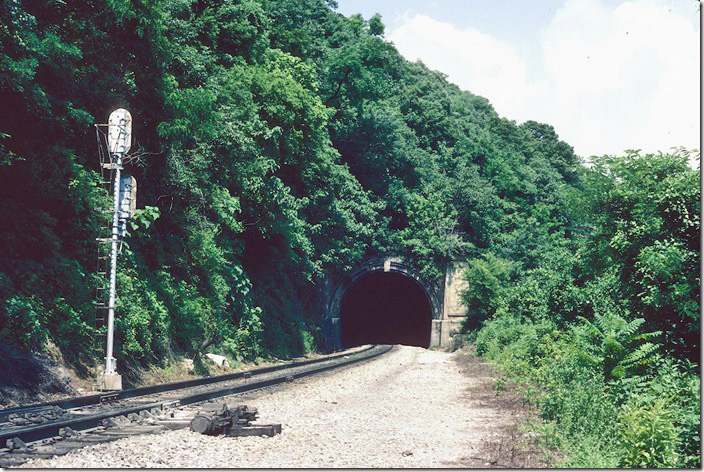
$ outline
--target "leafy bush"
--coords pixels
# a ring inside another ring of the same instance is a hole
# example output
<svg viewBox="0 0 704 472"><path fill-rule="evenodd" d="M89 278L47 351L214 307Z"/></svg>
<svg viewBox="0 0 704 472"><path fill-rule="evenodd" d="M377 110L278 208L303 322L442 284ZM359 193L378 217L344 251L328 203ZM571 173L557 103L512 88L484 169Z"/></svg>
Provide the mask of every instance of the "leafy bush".
<svg viewBox="0 0 704 472"><path fill-rule="evenodd" d="M498 309L510 277L512 266L509 261L501 259L490 253L486 253L482 258L473 259L468 262L468 266L463 276L468 285L467 289L462 294L463 303L469 308L462 327L463 332L470 331L478 328L483 321L491 319Z"/></svg>
<svg viewBox="0 0 704 472"><path fill-rule="evenodd" d="M301 334L302 334L302 339L305 353L315 352L317 344L313 335L308 330L303 330Z"/></svg>
<svg viewBox="0 0 704 472"><path fill-rule="evenodd" d="M605 382L616 378L631 377L638 371L643 371L654 359L653 354L658 350L658 345L647 340L659 336L662 332L637 333L638 329L645 323L645 319L639 318L627 321L617 315L596 315L593 323L580 316L583 325L572 328L575 335L579 339L577 346L583 346L585 350L580 352L582 358L587 359L596 366L600 366Z"/></svg>
<svg viewBox="0 0 704 472"><path fill-rule="evenodd" d="M262 309L256 308L247 311L240 316L237 327L233 334L226 337L222 343L224 351L238 362L252 361L264 354L262 342L263 327L259 316Z"/></svg>
<svg viewBox="0 0 704 472"><path fill-rule="evenodd" d="M476 352L498 363L507 375L522 382L523 391L537 406L542 423L535 426L545 434L545 444L568 453L561 465L569 467L696 467L700 462L699 439L700 417L699 377L694 365L668 359L657 353L657 333L643 333L644 320L636 319L629 321L613 314L596 317L593 321L582 320L561 330L551 321L535 321L504 314L485 323L476 335Z"/></svg>
<svg viewBox="0 0 704 472"><path fill-rule="evenodd" d="M132 268L126 268L118 274L117 280L120 287L120 291L116 299L116 313L115 322L117 336L115 340L116 356L128 363L145 365L158 359L167 357L169 327L168 320L168 313L164 304L159 299L157 295L148 285L147 281L139 277L138 273Z"/></svg>
<svg viewBox="0 0 704 472"><path fill-rule="evenodd" d="M698 366L688 361L679 361L662 357L657 360L657 366L652 378L639 392L644 401L661 400L668 409L676 429L678 438L676 467L701 468L701 442L700 438L701 420L701 380Z"/></svg>
<svg viewBox="0 0 704 472"><path fill-rule="evenodd" d="M700 200L699 171L691 168L689 164L691 153L682 148L667 154L662 153L643 155L633 150L623 157L606 156L597 160L591 170L585 174L585 199L590 209L590 224L596 227L584 252L591 268L585 267L586 272L608 267L619 275L617 296L627 303L629 311L645 319L648 331L663 331L665 345L679 354L688 356L693 360L698 358L699 335L698 331L700 302L698 270L699 258Z"/></svg>
<svg viewBox="0 0 704 472"><path fill-rule="evenodd" d="M6 343L13 344L18 347L40 349L44 346L49 333L45 318L39 314L46 312L34 297L25 297L17 295L4 300L0 304L0 339L4 339Z"/></svg>
<svg viewBox="0 0 704 472"><path fill-rule="evenodd" d="M623 406L618 418L621 426L618 441L618 447L623 450L619 463L619 467L638 468L677 467L678 461L676 452L678 448L678 437L671 408L660 399L654 399L648 402L637 396Z"/></svg>

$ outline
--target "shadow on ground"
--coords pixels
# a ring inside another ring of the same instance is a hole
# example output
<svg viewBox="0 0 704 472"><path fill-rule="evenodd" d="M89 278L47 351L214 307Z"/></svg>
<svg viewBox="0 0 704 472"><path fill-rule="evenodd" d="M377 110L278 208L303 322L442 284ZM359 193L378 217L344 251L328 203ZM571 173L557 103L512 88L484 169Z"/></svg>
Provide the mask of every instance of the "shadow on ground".
<svg viewBox="0 0 704 472"><path fill-rule="evenodd" d="M75 394L69 373L56 358L47 353L36 353L11 349L0 345L0 408L7 408L23 404L28 404L43 401L47 394Z"/></svg>

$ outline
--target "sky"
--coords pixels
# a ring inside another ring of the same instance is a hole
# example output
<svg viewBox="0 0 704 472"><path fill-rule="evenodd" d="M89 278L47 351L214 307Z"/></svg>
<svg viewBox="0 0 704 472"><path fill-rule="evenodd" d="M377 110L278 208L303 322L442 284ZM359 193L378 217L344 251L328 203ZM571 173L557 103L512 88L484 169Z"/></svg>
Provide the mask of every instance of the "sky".
<svg viewBox="0 0 704 472"><path fill-rule="evenodd" d="M595 155L623 155L626 149L641 149L644 153L662 151L681 146L691 149L700 147L700 35L699 2L694 0L338 0L337 11L347 16L358 12L366 19L379 12L386 27L384 38L392 42L403 56L412 61L420 60L430 68L440 71L461 88L488 99L498 114L518 123L533 120L552 125L562 140L573 146L577 154L586 158Z"/></svg>

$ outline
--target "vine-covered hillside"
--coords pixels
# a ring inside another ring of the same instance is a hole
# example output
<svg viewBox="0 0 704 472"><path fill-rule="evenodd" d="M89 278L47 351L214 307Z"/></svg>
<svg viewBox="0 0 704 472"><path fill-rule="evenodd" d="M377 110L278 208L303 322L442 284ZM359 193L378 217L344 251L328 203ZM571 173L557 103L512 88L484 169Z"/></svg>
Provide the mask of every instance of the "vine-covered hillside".
<svg viewBox="0 0 704 472"><path fill-rule="evenodd" d="M160 362L171 352L193 353L214 342L237 358L252 358L267 352L280 356L295 355L320 343L318 285L322 276L348 270L366 254L402 253L415 261L425 278L440 277L442 261L479 256L494 247L524 240L519 232L536 231L544 238L566 238L573 224L568 202L579 186L578 158L548 125L530 122L519 125L498 116L487 101L448 83L440 74L404 60L384 37L380 18L343 17L324 1L166 1L56 2L6 1L2 10L2 104L2 191L2 337L16 347L39 348L49 339L70 357L85 354L93 343L93 277L101 217L97 210L110 198L99 186L97 146L93 123L103 123L114 108L123 106L133 113L134 153L143 153L128 169L139 182L138 213L120 257L117 329L119 358L130 363Z"/></svg>

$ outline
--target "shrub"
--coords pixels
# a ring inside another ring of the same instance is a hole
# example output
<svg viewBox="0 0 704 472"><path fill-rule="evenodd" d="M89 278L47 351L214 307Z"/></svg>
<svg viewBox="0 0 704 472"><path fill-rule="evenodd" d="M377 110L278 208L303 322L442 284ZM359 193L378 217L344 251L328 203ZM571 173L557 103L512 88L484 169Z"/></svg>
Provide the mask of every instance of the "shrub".
<svg viewBox="0 0 704 472"><path fill-rule="evenodd" d="M697 365L687 361L676 361L672 359L661 359L654 375L644 391L648 399L656 398L661 400L667 405L672 416L679 440L677 448L678 463L676 467L701 468L701 445L700 436L701 422L700 379Z"/></svg>
<svg viewBox="0 0 704 472"><path fill-rule="evenodd" d="M304 349L306 353L315 352L317 345L315 338L313 334L306 330L302 330L301 332Z"/></svg>
<svg viewBox="0 0 704 472"><path fill-rule="evenodd" d="M646 400L642 397L637 396L624 406L619 414L619 420L621 424L618 445L623 451L619 463L620 467L654 468L659 467L676 467L678 463L677 453L678 437L672 410L659 399Z"/></svg>
<svg viewBox="0 0 704 472"><path fill-rule="evenodd" d="M237 328L233 334L225 338L223 342L223 347L226 353L230 355L233 359L239 362L252 361L263 354L262 339L263 328L260 318L261 309L257 308L247 310L240 317Z"/></svg>
<svg viewBox="0 0 704 472"><path fill-rule="evenodd" d="M541 423L538 427L545 435L546 444L567 454L561 466L573 467L698 467L700 463L700 382L695 364L673 360L656 353L655 333L642 333L643 319L628 320L613 314L598 316L591 322L585 319L560 331L551 320L534 321L508 314L502 314L486 323L476 334L476 352L498 363L507 376L501 379L513 378L523 382L523 389L538 406Z"/></svg>
<svg viewBox="0 0 704 472"><path fill-rule="evenodd" d="M17 347L35 349L44 347L48 334L48 330L45 324L46 321L42 315L45 311L41 305L35 298L16 295L5 300L0 303L0 337L4 342L13 344Z"/></svg>
<svg viewBox="0 0 704 472"><path fill-rule="evenodd" d="M468 285L466 290L462 294L462 300L468 308L467 315L463 323L462 330L467 331L476 329L485 321L491 319L498 308L507 285L512 266L510 262L499 258L488 252L480 258L473 259L468 262L468 267L463 276Z"/></svg>

